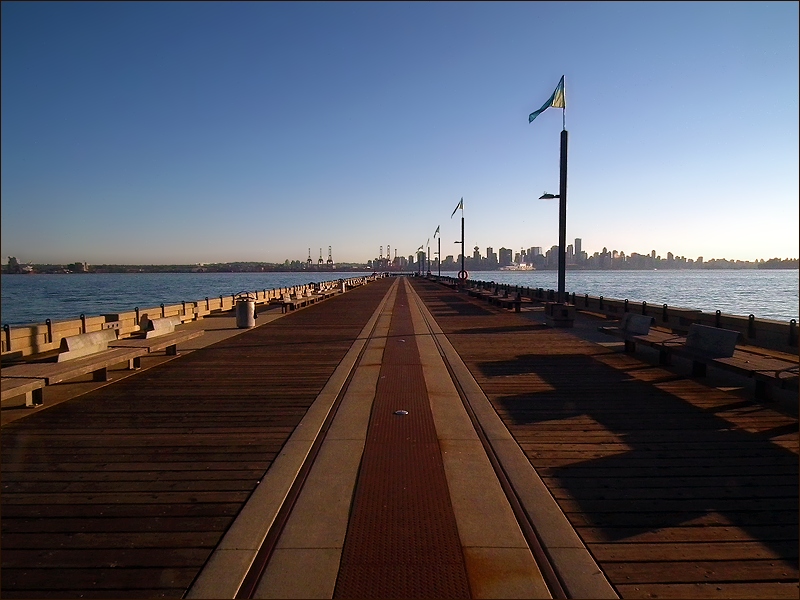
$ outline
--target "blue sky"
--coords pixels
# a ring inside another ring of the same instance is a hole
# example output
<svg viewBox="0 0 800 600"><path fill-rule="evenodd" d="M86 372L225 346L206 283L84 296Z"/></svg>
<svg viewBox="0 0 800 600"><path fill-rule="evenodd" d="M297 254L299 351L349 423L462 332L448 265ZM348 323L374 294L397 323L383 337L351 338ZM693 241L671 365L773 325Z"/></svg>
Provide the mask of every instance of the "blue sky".
<svg viewBox="0 0 800 600"><path fill-rule="evenodd" d="M451 211L464 197L467 247L547 248L558 243L558 201L538 201L543 191L558 193L561 109L550 108L529 125L526 117L548 99L562 75L566 76L566 124L569 131L568 241L580 236L588 253L603 249L745 260L798 257L798 2L309 3L2 3L2 254L27 262L156 263L304 260L332 250L335 261L358 262L377 257L381 245L408 257L441 226L443 255L459 252L460 220Z"/></svg>

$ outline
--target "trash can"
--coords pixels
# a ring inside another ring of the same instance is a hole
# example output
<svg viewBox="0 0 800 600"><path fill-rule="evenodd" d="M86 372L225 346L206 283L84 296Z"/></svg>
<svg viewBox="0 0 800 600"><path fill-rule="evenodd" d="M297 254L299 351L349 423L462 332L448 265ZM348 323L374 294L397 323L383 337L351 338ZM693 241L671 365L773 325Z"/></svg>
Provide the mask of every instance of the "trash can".
<svg viewBox="0 0 800 600"><path fill-rule="evenodd" d="M236 324L238 328L250 328L255 327L255 309L256 295L252 292L241 292L235 296L236 304L235 303L236 314Z"/></svg>

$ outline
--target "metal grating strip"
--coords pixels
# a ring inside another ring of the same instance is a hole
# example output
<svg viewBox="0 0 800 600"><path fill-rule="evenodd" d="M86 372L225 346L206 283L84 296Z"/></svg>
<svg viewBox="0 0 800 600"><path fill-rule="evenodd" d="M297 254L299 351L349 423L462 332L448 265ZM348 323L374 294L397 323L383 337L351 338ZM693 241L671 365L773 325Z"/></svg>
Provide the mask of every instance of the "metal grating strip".
<svg viewBox="0 0 800 600"><path fill-rule="evenodd" d="M402 286L398 294L378 385L342 556L334 598L469 598L470 594L465 565L422 371L405 290ZM409 415L397 416L395 410L407 410Z"/></svg>

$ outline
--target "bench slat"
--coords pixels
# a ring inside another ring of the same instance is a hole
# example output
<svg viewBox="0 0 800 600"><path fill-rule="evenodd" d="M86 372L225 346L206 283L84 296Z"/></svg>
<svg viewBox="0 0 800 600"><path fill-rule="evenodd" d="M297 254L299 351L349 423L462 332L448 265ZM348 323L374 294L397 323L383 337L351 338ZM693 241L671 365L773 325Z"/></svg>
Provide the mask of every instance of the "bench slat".
<svg viewBox="0 0 800 600"><path fill-rule="evenodd" d="M109 367L119 363L132 361L146 354L146 350L138 348L115 348L98 353L94 355L60 363L32 363L10 366L0 370L1 377L26 378L41 378L49 385L90 373L99 372Z"/></svg>
<svg viewBox="0 0 800 600"><path fill-rule="evenodd" d="M4 401L17 396L25 395L25 404L30 407L37 406L42 404L42 389L45 385L45 380L38 378L2 378L0 381L1 388L0 399Z"/></svg>
<svg viewBox="0 0 800 600"><path fill-rule="evenodd" d="M176 354L176 348L177 344L199 337L204 334L204 330L185 330L162 335L154 338L131 338L108 343L111 348L137 348L142 349L149 353L165 349L167 349L169 354Z"/></svg>

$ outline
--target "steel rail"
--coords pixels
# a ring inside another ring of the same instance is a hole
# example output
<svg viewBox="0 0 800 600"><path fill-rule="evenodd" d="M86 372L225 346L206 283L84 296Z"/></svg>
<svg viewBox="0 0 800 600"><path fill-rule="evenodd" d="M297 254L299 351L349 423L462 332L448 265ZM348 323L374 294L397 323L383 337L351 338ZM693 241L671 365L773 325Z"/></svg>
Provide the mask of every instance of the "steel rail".
<svg viewBox="0 0 800 600"><path fill-rule="evenodd" d="M507 498L527 543L541 572L545 582L553 597L559 599L569 599L565 586L560 578L546 549L542 544L534 526L523 506L516 491L483 429L469 402L468 398L430 322L425 310L420 309L420 313L441 357L460 398ZM419 307L423 307L424 303L413 287L409 285L413 292L414 299Z"/></svg>
<svg viewBox="0 0 800 600"><path fill-rule="evenodd" d="M328 431L349 388L353 378L360 365L370 341L374 336L382 315L386 309L390 295L395 286L391 286L378 307L380 311L362 347L332 405L290 489L250 567L243 579L239 589L234 597L238 599L252 599L273 553L322 446Z"/></svg>

